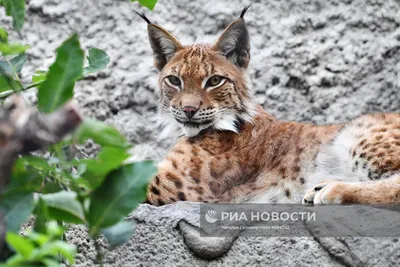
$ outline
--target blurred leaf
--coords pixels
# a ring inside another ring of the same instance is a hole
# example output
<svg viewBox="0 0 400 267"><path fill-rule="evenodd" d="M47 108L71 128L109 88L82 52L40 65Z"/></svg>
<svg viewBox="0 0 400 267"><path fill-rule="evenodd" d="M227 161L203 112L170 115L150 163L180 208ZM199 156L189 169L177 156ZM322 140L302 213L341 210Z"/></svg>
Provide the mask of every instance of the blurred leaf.
<svg viewBox="0 0 400 267"><path fill-rule="evenodd" d="M10 43L0 42L0 52L5 56L19 54L24 53L29 47L30 46L15 43L11 44Z"/></svg>
<svg viewBox="0 0 400 267"><path fill-rule="evenodd" d="M89 65L88 66L84 68L84 75L90 74L105 69L108 64L109 64L110 60L109 55L108 57L107 53L100 49L94 48L90 48L89 51L89 56L87 57Z"/></svg>
<svg viewBox="0 0 400 267"><path fill-rule="evenodd" d="M46 80L47 72L42 70L37 70L39 71L35 71L32 77L32 83L36 83Z"/></svg>
<svg viewBox="0 0 400 267"><path fill-rule="evenodd" d="M18 193L31 192L37 191L42 186L44 179L44 175L35 169L30 165L26 165L23 159L18 159L14 164L9 185L6 188L3 194L7 196L10 194Z"/></svg>
<svg viewBox="0 0 400 267"><path fill-rule="evenodd" d="M59 225L56 221L50 221L47 227L47 231L46 231L49 237L53 239L57 239L61 238L63 234L65 229Z"/></svg>
<svg viewBox="0 0 400 267"><path fill-rule="evenodd" d="M2 0L3 4L5 7L6 11L6 15L11 16L12 16L13 20L13 26L15 30L20 31L24 23L25 13L25 0Z"/></svg>
<svg viewBox="0 0 400 267"><path fill-rule="evenodd" d="M60 265L59 261L57 260L45 258L46 259L42 259L41 262L42 264L43 262L44 266L49 267L59 267Z"/></svg>
<svg viewBox="0 0 400 267"><path fill-rule="evenodd" d="M20 267L24 266L25 267L27 265L25 261L25 260L21 254L16 254L11 257L7 259L6 266L7 267Z"/></svg>
<svg viewBox="0 0 400 267"><path fill-rule="evenodd" d="M19 81L13 79L8 76L1 73L1 69L0 71L0 92L11 90L17 91L24 87L22 85Z"/></svg>
<svg viewBox="0 0 400 267"><path fill-rule="evenodd" d="M132 211L141 203L146 199L147 189L148 183L156 173L156 168L153 163L148 161L130 164L122 167L117 170L110 173L106 178L103 184L91 194L88 218L90 233L93 236L97 235L100 229L109 227L119 222Z"/></svg>
<svg viewBox="0 0 400 267"><path fill-rule="evenodd" d="M0 72L0 92L5 92L3 91L11 90L10 86L8 80L9 82L9 78L4 75L3 76Z"/></svg>
<svg viewBox="0 0 400 267"><path fill-rule="evenodd" d="M131 2L139 2L139 4L143 6L149 8L147 9L153 10L158 0L131 0Z"/></svg>
<svg viewBox="0 0 400 267"><path fill-rule="evenodd" d="M8 33L4 28L0 27L0 43L8 43Z"/></svg>
<svg viewBox="0 0 400 267"><path fill-rule="evenodd" d="M34 156L28 155L30 156L24 156L17 160L26 166L30 166L38 170L45 171L54 171L54 168L51 166L49 164L45 159L35 156Z"/></svg>
<svg viewBox="0 0 400 267"><path fill-rule="evenodd" d="M46 79L40 87L38 94L38 106L40 110L46 113L50 113L62 105L67 101L73 97L73 90L76 80L82 75L84 54L80 47L80 45L77 34L73 34L70 38L65 41L57 50L57 57L55 62L50 67Z"/></svg>
<svg viewBox="0 0 400 267"><path fill-rule="evenodd" d="M49 219L49 212L47 207L43 199L39 198L39 200L35 208L35 212L34 212L36 216L34 226L34 231L38 233L46 233L46 223Z"/></svg>
<svg viewBox="0 0 400 267"><path fill-rule="evenodd" d="M36 232L29 232L28 235L29 239L36 243L37 245L41 246L50 241L51 240L49 236L45 234L39 233L35 231ZM45 231L42 233L46 233L46 231Z"/></svg>
<svg viewBox="0 0 400 267"><path fill-rule="evenodd" d="M26 54L24 53L22 53L10 60L11 67L10 65L9 65L12 74L10 75L12 76L21 72L22 68L24 65L26 61Z"/></svg>
<svg viewBox="0 0 400 267"><path fill-rule="evenodd" d="M43 187L40 189L40 193L44 194L55 193L61 191L62 191L62 189L60 185L58 183L54 182L46 181Z"/></svg>
<svg viewBox="0 0 400 267"><path fill-rule="evenodd" d="M80 125L76 131L74 136L76 140L80 143L84 143L86 140L91 139L96 143L102 146L108 146L122 148L129 148L130 144L127 141L124 136L119 133L116 129L102 122L91 119L85 119Z"/></svg>
<svg viewBox="0 0 400 267"><path fill-rule="evenodd" d="M76 193L71 191L61 191L56 193L43 195L40 197L46 205L48 209L48 215L51 219L64 221L74 223L85 223L85 217L84 213L83 208L80 202L78 201Z"/></svg>
<svg viewBox="0 0 400 267"><path fill-rule="evenodd" d="M1 200L0 208L3 212L5 220L7 227L7 231L18 232L22 224L26 222L29 218L34 208L33 195L32 193L17 193L8 195Z"/></svg>
<svg viewBox="0 0 400 267"><path fill-rule="evenodd" d="M62 256L70 263L68 264L73 264L74 262L74 257L76 253L76 250L74 246L69 244L66 242L58 240L50 242L49 242L44 245L38 249L37 253L35 253L35 258L40 259L45 258L49 256L55 257L60 254Z"/></svg>
<svg viewBox="0 0 400 267"><path fill-rule="evenodd" d="M35 248L33 242L32 242L27 238L23 237L18 234L10 232L7 232L6 236L6 240L9 245L18 253L22 255L25 259L28 259L31 255L33 251Z"/></svg>
<svg viewBox="0 0 400 267"><path fill-rule="evenodd" d="M95 159L88 159L79 161L82 164L86 164L86 171L82 174L82 178L88 182L91 189L96 189L104 180L107 174L113 170L117 169L129 156L125 149L118 148L112 147L103 147L101 151L98 154Z"/></svg>
<svg viewBox="0 0 400 267"><path fill-rule="evenodd" d="M102 233L109 243L111 247L115 247L127 242L133 236L135 223L131 222L122 221L112 226L102 230Z"/></svg>

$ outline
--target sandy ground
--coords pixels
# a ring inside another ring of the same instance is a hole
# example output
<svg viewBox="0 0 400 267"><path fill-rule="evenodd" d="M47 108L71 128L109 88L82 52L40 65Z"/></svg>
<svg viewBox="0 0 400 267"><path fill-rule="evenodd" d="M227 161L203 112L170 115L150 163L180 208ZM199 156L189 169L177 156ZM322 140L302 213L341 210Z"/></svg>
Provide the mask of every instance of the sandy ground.
<svg viewBox="0 0 400 267"><path fill-rule="evenodd" d="M284 1L273 0L269 1L255 1L245 18L251 35L252 48L249 74L254 97L270 113L283 120L308 121L319 123L343 122L368 112L391 111L400 111L400 81L398 77L400 69L400 2L393 0L290 0ZM146 24L134 13L134 9L144 11L150 19L172 31L183 43L202 42L213 42L225 27L240 14L241 9L250 1L160 0L153 13L125 0L29 0L27 20L22 32L22 41L33 46L28 52L28 62L23 71L23 80L29 82L30 76L35 70L47 68L53 61L55 48L73 32L78 32L83 48L97 47L105 50L111 56L111 63L107 69L77 84L75 96L85 115L104 120L116 126L135 145L134 159L150 158L157 160L164 155L168 146L174 142L175 136L161 141L152 120L155 114L158 95L156 71L152 65L151 51L147 39ZM315 240L307 238L275 238L266 240L262 238L243 238L236 241L230 251L223 257L211 262L200 259L188 250L177 227L163 223L169 219L153 216L158 210L148 209L152 221L143 220L138 223L135 238L124 247L109 253L105 260L107 266L126 266L185 265L189 262L196 266L280 265L303 266L393 266L400 264L398 239L335 239ZM92 245L84 236L81 228L76 228L70 235L70 239L79 246L80 253L77 259L77 266L92 266L94 257ZM0 24L8 24L9 20L0 10ZM27 94L33 100L34 90ZM16 40L20 38L14 34L10 34Z"/></svg>

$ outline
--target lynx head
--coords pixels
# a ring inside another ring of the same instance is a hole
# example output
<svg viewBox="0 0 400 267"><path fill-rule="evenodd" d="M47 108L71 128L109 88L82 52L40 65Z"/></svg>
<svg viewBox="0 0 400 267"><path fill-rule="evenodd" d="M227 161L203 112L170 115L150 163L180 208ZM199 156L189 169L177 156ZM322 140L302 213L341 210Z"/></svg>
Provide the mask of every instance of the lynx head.
<svg viewBox="0 0 400 267"><path fill-rule="evenodd" d="M249 6L242 11L241 16L227 27L214 45L203 44L183 45L170 33L161 27L150 22L143 14L139 14L148 22L148 34L154 57L154 64L159 72L159 84L161 91L161 111L164 124L169 124L178 123L188 137L199 135L202 130L211 127L220 130L238 132L238 125L244 121L250 122L255 113L255 108L246 85L245 72L250 60L250 52L249 35L243 17Z"/></svg>

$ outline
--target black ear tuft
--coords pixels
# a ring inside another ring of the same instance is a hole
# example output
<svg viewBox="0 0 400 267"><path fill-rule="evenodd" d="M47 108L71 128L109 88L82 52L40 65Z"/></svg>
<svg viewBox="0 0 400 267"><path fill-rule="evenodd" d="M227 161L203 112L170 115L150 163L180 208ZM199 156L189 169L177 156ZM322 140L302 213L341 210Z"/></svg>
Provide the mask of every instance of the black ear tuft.
<svg viewBox="0 0 400 267"><path fill-rule="evenodd" d="M239 18L244 18L244 16L247 11L251 6L253 3L254 2L251 3L243 9Z"/></svg>
<svg viewBox="0 0 400 267"><path fill-rule="evenodd" d="M157 25L152 23L144 14L134 10L140 17L148 23L148 35L151 47L153 51L153 56L155 66L160 72L163 68L178 50L182 49L183 47L179 41L170 33L168 31Z"/></svg>
<svg viewBox="0 0 400 267"><path fill-rule="evenodd" d="M143 14L145 13L139 13L138 11L134 10L135 14L136 13L149 24L152 24L150 20Z"/></svg>

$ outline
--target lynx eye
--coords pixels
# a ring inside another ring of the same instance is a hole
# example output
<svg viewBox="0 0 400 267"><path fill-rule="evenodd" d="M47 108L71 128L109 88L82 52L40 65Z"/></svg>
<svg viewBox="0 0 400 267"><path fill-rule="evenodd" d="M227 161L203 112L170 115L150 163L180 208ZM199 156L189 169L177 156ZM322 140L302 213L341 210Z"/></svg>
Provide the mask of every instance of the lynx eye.
<svg viewBox="0 0 400 267"><path fill-rule="evenodd" d="M205 88L215 88L221 85L225 82L226 79L224 77L217 75L215 75L208 79L206 83Z"/></svg>
<svg viewBox="0 0 400 267"><path fill-rule="evenodd" d="M173 75L166 77L167 84L168 82L169 84L170 85L174 87L180 87L181 85L181 81L179 77L175 76L171 76Z"/></svg>

